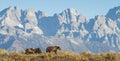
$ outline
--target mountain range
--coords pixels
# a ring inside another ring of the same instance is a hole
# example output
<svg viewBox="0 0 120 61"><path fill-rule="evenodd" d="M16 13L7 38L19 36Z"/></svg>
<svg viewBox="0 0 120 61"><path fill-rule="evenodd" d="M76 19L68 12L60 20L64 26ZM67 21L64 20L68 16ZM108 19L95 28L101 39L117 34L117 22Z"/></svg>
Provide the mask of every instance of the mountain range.
<svg viewBox="0 0 120 61"><path fill-rule="evenodd" d="M57 45L61 47L63 50L67 50L76 52L80 53L79 52L87 51L95 53L110 52L110 51L115 52L120 52L120 6L112 8L111 8L106 15L98 15L93 18L89 19L88 19L83 15L81 14L76 10L72 8L69 8L65 10L60 13L57 13L52 16L48 16L47 13L41 11L37 11L33 9L29 9L23 10L16 7L9 7L0 11L0 48L3 48L8 50L9 51L23 51L27 48L42 48L43 51L45 51L46 47L53 45Z"/></svg>

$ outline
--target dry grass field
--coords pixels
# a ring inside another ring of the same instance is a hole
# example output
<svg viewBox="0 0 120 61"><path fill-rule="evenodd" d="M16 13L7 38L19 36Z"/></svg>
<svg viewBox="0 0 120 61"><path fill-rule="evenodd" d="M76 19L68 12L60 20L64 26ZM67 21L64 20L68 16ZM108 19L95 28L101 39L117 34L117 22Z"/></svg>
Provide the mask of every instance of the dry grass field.
<svg viewBox="0 0 120 61"><path fill-rule="evenodd" d="M54 53L48 53L34 54L28 54L13 52L9 53L6 51L2 49L0 49L0 61L120 61L120 53L114 53L110 52L108 53L94 54L86 52L80 53L80 54L72 52L66 51L61 51L56 54Z"/></svg>

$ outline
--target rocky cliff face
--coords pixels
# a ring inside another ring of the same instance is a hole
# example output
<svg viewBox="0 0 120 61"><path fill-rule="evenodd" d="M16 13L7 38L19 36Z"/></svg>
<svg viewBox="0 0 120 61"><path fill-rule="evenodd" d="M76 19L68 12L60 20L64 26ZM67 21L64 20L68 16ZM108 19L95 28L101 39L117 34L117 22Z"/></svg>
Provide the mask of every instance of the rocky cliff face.
<svg viewBox="0 0 120 61"><path fill-rule="evenodd" d="M113 51L117 52L120 51L120 24L120 6L108 10L110 11L105 15L106 16L102 15L95 16L95 18L90 19L86 19L86 17L81 14L76 10L72 8L64 10L63 12L54 14L53 16L47 16L47 14L41 11L36 11L33 9L22 10L17 8L18 7L10 7L5 9L0 12L0 48L4 48L10 50L15 50L20 51L26 49L24 48L33 47L41 47L44 51L46 47L50 45L58 45L62 47L64 49L77 52L88 51L90 51L96 53L109 51Z"/></svg>

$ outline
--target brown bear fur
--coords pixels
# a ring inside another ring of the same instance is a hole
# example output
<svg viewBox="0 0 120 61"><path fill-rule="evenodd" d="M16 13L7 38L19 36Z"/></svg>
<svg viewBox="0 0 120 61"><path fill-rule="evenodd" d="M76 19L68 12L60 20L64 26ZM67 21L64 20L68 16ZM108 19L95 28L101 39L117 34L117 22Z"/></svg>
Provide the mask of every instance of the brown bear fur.
<svg viewBox="0 0 120 61"><path fill-rule="evenodd" d="M61 50L62 49L58 46L50 46L46 48L46 52L50 52L48 53L52 52L57 53L57 50Z"/></svg>
<svg viewBox="0 0 120 61"><path fill-rule="evenodd" d="M42 53L41 49L40 48L36 48L35 51L35 53L39 53L37 54Z"/></svg>
<svg viewBox="0 0 120 61"><path fill-rule="evenodd" d="M34 54L34 49L32 48L28 48L25 50L25 54Z"/></svg>
<svg viewBox="0 0 120 61"><path fill-rule="evenodd" d="M28 48L25 50L25 54L33 54L38 53L36 54L42 53L41 49L39 48L34 49L32 48Z"/></svg>

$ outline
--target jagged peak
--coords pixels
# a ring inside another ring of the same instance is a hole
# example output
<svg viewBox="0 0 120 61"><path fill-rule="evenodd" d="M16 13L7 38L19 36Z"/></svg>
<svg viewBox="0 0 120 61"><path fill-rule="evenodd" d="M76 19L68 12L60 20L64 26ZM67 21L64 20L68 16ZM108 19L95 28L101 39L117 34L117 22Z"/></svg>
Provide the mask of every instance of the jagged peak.
<svg viewBox="0 0 120 61"><path fill-rule="evenodd" d="M95 19L105 18L105 16L103 15L97 15L96 14Z"/></svg>
<svg viewBox="0 0 120 61"><path fill-rule="evenodd" d="M28 12L36 12L36 10L32 8L30 8L25 10Z"/></svg>
<svg viewBox="0 0 120 61"><path fill-rule="evenodd" d="M120 10L120 6L118 6L111 9Z"/></svg>
<svg viewBox="0 0 120 61"><path fill-rule="evenodd" d="M37 11L37 15L38 14L41 16L47 16L49 15L45 12L39 11Z"/></svg>
<svg viewBox="0 0 120 61"><path fill-rule="evenodd" d="M7 8L7 12L10 11L14 12L15 11L19 11L21 10L17 7L15 6L11 6Z"/></svg>
<svg viewBox="0 0 120 61"><path fill-rule="evenodd" d="M69 14L78 16L79 14L79 12L73 8L69 8L65 10L60 14Z"/></svg>
<svg viewBox="0 0 120 61"><path fill-rule="evenodd" d="M10 6L10 7L3 9L0 13L0 15L2 15L9 11L12 11L18 9L16 6Z"/></svg>
<svg viewBox="0 0 120 61"><path fill-rule="evenodd" d="M7 7L10 9L19 9L15 6L9 6L11 7Z"/></svg>
<svg viewBox="0 0 120 61"><path fill-rule="evenodd" d="M68 8L67 11L74 12L79 12L73 8Z"/></svg>
<svg viewBox="0 0 120 61"><path fill-rule="evenodd" d="M8 9L6 11L7 14L14 13L18 14L16 15L20 14L21 9L20 9L15 6L12 6L8 7Z"/></svg>
<svg viewBox="0 0 120 61"><path fill-rule="evenodd" d="M120 18L120 6L116 6L118 7L111 8L106 15L106 17L111 18L113 20L118 20L116 19Z"/></svg>

